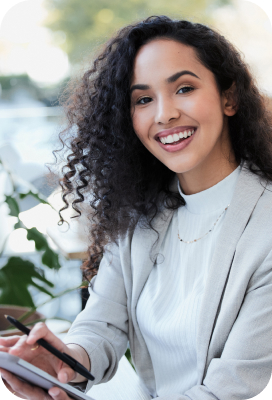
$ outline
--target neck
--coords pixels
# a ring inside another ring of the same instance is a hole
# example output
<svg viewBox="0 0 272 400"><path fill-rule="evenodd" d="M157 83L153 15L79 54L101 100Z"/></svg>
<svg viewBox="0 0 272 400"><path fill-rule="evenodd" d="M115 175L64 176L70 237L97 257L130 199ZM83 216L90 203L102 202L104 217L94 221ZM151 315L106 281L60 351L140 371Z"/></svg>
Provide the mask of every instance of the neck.
<svg viewBox="0 0 272 400"><path fill-rule="evenodd" d="M184 194L189 195L201 192L215 185L232 173L240 164L235 161L231 162L223 157L222 159L213 161L206 164L201 163L193 169L183 173L177 174L180 184Z"/></svg>

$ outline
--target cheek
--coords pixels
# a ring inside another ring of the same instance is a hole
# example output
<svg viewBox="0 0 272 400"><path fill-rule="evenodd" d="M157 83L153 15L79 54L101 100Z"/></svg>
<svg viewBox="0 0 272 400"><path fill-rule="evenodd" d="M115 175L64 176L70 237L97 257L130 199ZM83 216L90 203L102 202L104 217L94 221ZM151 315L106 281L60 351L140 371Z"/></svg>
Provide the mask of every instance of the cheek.
<svg viewBox="0 0 272 400"><path fill-rule="evenodd" d="M205 96L204 98L199 98L198 101L193 104L188 103L187 107L187 111L200 125L203 129L207 128L209 131L209 133L220 131L222 127L224 115L221 104L221 100L217 93L209 96Z"/></svg>
<svg viewBox="0 0 272 400"><path fill-rule="evenodd" d="M201 120L205 121L215 117L218 113L222 114L221 104L221 100L217 93L208 93L202 92L198 94L200 95L191 98L187 98L185 102L180 105L183 112L189 115L197 120Z"/></svg>
<svg viewBox="0 0 272 400"><path fill-rule="evenodd" d="M148 136L148 133L149 127L147 114L146 116L145 113L135 111L133 115L132 116L132 122L134 130L136 134L142 142L145 138L149 137Z"/></svg>

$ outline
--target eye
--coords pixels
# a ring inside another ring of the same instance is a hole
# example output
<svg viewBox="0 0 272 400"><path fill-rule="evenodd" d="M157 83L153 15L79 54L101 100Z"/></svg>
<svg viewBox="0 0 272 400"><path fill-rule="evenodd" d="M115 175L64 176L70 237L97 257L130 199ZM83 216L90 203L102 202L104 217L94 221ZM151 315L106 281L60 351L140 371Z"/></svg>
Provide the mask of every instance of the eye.
<svg viewBox="0 0 272 400"><path fill-rule="evenodd" d="M180 88L177 93L187 93L194 90L194 88L190 86L185 86L181 88Z"/></svg>
<svg viewBox="0 0 272 400"><path fill-rule="evenodd" d="M146 104L152 101L152 98L148 97L143 97L139 99L136 103L136 104L140 104L141 105Z"/></svg>

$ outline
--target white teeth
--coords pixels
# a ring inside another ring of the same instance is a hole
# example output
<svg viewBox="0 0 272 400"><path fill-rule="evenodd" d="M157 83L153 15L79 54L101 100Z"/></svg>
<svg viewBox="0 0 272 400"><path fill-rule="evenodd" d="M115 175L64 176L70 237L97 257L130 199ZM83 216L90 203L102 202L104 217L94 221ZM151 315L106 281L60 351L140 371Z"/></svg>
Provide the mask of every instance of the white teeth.
<svg viewBox="0 0 272 400"><path fill-rule="evenodd" d="M190 130L182 132L176 133L173 135L169 135L166 137L162 137L158 139L164 144L176 142L183 138L186 138L191 136L195 131L194 129L192 130Z"/></svg>
<svg viewBox="0 0 272 400"><path fill-rule="evenodd" d="M168 137L167 135L166 142L167 143L173 143L174 141L173 137L170 135Z"/></svg>

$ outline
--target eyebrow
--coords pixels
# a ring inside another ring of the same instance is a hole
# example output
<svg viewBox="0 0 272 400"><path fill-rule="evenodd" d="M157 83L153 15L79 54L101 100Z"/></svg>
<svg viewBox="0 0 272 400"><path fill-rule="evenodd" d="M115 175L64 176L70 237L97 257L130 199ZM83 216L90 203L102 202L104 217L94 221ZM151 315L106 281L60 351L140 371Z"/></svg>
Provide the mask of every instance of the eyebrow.
<svg viewBox="0 0 272 400"><path fill-rule="evenodd" d="M172 83L174 82L180 77L184 75L190 75L199 79L200 79L197 75L192 72L187 70L183 70L183 71L178 72L175 74L166 79L166 80L168 83Z"/></svg>
<svg viewBox="0 0 272 400"><path fill-rule="evenodd" d="M178 72L166 79L166 82L169 83L173 83L180 77L184 75L190 75L199 79L200 79L197 75L192 72L187 70L183 70L183 71ZM130 94L135 90L146 90L150 89L150 86L145 84L136 84L132 86L130 90Z"/></svg>

